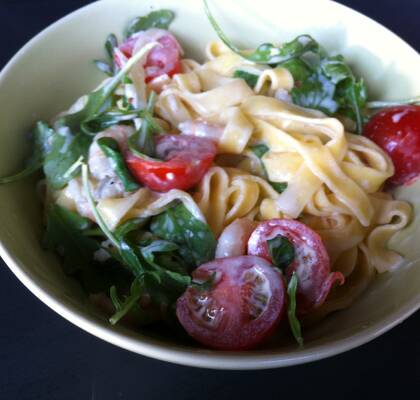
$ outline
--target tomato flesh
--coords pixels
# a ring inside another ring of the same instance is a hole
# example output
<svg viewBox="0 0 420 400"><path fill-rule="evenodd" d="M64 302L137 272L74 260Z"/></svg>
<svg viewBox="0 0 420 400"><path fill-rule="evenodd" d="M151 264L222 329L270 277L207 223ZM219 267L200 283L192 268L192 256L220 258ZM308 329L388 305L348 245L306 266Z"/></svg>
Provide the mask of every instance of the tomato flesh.
<svg viewBox="0 0 420 400"><path fill-rule="evenodd" d="M181 48L173 35L168 32L168 33L156 40L162 46L156 46L150 51L144 64L145 74L145 81L147 83L160 76L165 74L171 77L176 74L182 72L181 58ZM129 59L132 55L139 36L135 34L124 42L117 48ZM122 67L122 61L118 56L114 56L115 61L120 68ZM147 31L139 33L147 36Z"/></svg>
<svg viewBox="0 0 420 400"><path fill-rule="evenodd" d="M282 318L285 312L285 286L280 272L264 259L252 256L240 256L214 260L201 266L194 271L192 275L195 281L206 281L215 274L215 278L211 288L205 289L192 285L187 290L178 300L176 312L178 319L189 335L204 345L213 348L227 350L237 350L253 348L262 342L270 336Z"/></svg>
<svg viewBox="0 0 420 400"><path fill-rule="evenodd" d="M390 184L399 185L408 184L412 183L419 178L420 174L420 106L399 106L386 109L374 115L365 127L363 134L373 141L385 151L392 159L395 169L395 173L389 180Z"/></svg>
<svg viewBox="0 0 420 400"><path fill-rule="evenodd" d="M164 192L174 189L187 190L196 185L202 179L204 175L211 166L217 151L217 145L210 139L194 137L183 135L162 135L157 137L156 142L156 155L164 161L149 160L138 157L129 152L126 155L126 163L133 176L141 183L146 186L155 191Z"/></svg>
<svg viewBox="0 0 420 400"><path fill-rule="evenodd" d="M286 269L286 279L289 280L295 271L298 279L298 285L296 298L297 308L297 313L300 315L306 314L323 304L331 289L336 283L340 284L344 284L344 276L339 272L330 272L330 266L329 257L325 247L319 235L304 224L296 220L284 219L272 219L261 223L251 235L248 244L248 254L258 256L272 262L267 241L280 235L287 238L291 242L294 247L295 253L295 257L293 261Z"/></svg>

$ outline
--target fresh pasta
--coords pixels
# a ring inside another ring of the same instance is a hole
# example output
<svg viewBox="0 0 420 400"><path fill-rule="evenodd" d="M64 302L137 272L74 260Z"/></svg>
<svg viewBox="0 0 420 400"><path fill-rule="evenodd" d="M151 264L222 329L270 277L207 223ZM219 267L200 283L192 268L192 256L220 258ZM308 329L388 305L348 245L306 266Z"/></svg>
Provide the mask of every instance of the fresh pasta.
<svg viewBox="0 0 420 400"><path fill-rule="evenodd" d="M388 184L414 180L411 159L402 168L392 149L377 138L377 124L363 126L368 118L365 87L340 55L329 56L313 38L306 34L278 47L267 43L254 50L241 50L229 42L207 9L210 21L223 40L208 43L203 64L186 57L175 36L166 29L175 16L168 10L156 10L152 18L141 19L142 24L154 23L135 32L139 24L130 24L128 36L120 45L112 34L108 39L109 60L97 63L108 76L97 89L76 101L70 109L58 115L50 124L39 122L34 132L36 161L42 158L45 179L46 245L61 255L67 272L79 279L86 290L113 311L109 321L114 324L123 319L145 323L173 320L174 313L188 334L208 347L229 350L253 348L272 332L277 324L287 318L296 341L302 345L301 322L307 327L332 313L350 306L368 289L376 274L390 273L404 263L404 256L387 247L391 238L411 223L412 205L394 198ZM406 113L418 111L406 108L391 119L398 124ZM403 146L394 136L393 146ZM8 177L2 183L16 179Z"/></svg>

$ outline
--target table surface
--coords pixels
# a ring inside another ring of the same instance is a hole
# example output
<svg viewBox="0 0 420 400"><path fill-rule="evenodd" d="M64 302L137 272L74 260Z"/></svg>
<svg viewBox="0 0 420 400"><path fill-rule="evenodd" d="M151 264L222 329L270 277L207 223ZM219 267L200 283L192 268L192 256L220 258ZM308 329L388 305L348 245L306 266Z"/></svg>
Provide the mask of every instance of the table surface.
<svg viewBox="0 0 420 400"><path fill-rule="evenodd" d="M13 275L2 262L0 268L0 399L20 400L81 399L202 399L263 398L302 398L316 394L326 396L330 393L344 399L368 395L378 397L404 397L420 387L420 316L419 312L383 336L359 348L332 358L306 365L283 369L245 372L204 370L178 366L150 359L131 353L99 340L66 321L34 297ZM48 25L70 12L90 2L85 0L0 0L0 35L3 39L0 57L0 68L28 40ZM358 10L384 24L416 48L420 49L420 32L418 28L419 0L341 0L340 2Z"/></svg>

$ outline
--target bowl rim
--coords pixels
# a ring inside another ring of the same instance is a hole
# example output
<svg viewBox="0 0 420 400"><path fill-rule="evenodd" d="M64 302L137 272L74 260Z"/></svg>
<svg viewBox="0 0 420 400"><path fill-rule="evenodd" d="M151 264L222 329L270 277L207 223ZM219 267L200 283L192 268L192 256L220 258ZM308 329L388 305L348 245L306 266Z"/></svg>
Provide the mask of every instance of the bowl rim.
<svg viewBox="0 0 420 400"><path fill-rule="evenodd" d="M140 338L136 335L129 335L114 329L111 325L107 326L100 320L86 315L80 311L72 304L65 304L56 296L50 293L43 283L37 280L7 248L0 241L0 255L8 267L25 287L50 308L70 322L87 332L109 343L141 355L172 363L195 367L218 369L242 370L275 368L296 365L311 362L333 356L360 346L378 337L402 322L420 308L420 293L402 307L373 324L357 333L348 337L337 339L330 343L315 345L310 350L300 349L283 354L276 352L231 352L202 349L164 343L163 341L144 336ZM97 0L66 15L48 26L27 42L10 60L4 67L0 73L0 82L19 60L22 55L34 44L42 40L48 33L64 23L91 9L99 6L102 1ZM386 31L397 39L410 51L420 56L418 52L401 38L386 27L369 17L347 6L331 0L317 0L356 14L378 28Z"/></svg>

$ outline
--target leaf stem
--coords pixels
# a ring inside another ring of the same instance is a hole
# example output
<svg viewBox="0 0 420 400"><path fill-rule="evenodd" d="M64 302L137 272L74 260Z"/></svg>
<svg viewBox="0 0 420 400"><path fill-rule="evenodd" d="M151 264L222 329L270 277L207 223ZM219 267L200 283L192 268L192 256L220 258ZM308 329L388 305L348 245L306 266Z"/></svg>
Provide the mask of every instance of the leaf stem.
<svg viewBox="0 0 420 400"><path fill-rule="evenodd" d="M95 202L91 193L90 188L88 173L88 168L86 164L82 164L82 178L84 190L93 214L94 214L96 221L101 229L105 235L117 249L120 249L120 244L118 240L114 234L110 230L107 226L105 222L96 207Z"/></svg>
<svg viewBox="0 0 420 400"><path fill-rule="evenodd" d="M403 100L389 101L372 101L367 103L367 107L370 109L377 109L391 107L403 105L413 105L420 104L420 96L419 96L412 98Z"/></svg>

